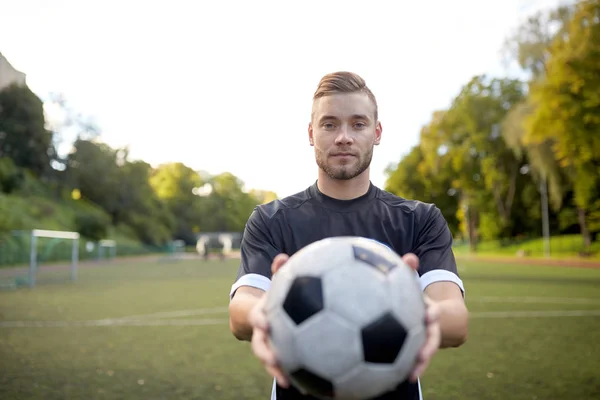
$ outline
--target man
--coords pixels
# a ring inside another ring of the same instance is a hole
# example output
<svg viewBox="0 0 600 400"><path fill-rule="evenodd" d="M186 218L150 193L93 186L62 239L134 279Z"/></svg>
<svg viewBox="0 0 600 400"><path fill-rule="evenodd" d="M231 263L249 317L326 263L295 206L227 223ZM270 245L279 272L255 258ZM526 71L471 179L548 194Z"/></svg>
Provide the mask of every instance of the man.
<svg viewBox="0 0 600 400"><path fill-rule="evenodd" d="M422 400L419 378L438 348L457 347L464 343L467 337L468 313L464 301L464 286L459 277L451 247L452 237L445 220L438 208L431 204L403 199L379 189L371 183L369 174L374 145L380 144L382 127L378 119L377 103L375 97L360 76L347 72L338 72L323 76L314 95L311 119L308 129L309 144L314 147L318 171L317 182L300 193L256 207L246 224L241 249L241 263L238 276L230 291L230 329L238 340L251 341L253 352L275 379L271 400L311 399L290 385L287 378L278 367L276 358L268 344L268 328L263 310L266 292L269 288L272 277L291 255L308 244L327 237L352 235L372 238L389 246L402 256L405 262L418 272L427 304L427 338L411 376L395 393L386 395L385 399Z"/></svg>

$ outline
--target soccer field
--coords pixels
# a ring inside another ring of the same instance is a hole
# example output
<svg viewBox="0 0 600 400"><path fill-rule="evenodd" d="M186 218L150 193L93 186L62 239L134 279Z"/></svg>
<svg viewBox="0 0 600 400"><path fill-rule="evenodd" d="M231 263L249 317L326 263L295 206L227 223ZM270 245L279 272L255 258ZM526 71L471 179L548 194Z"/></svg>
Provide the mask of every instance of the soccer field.
<svg viewBox="0 0 600 400"><path fill-rule="evenodd" d="M205 400L268 399L272 382L252 355L248 344L235 340L228 330L227 317L228 291L237 271L237 261L192 261L164 262L140 260L80 268L77 283L39 284L36 288L0 292L0 399L201 399ZM577 400L600 399L600 269L485 264L460 262L460 272L467 289L467 302L471 315L469 340L462 348L439 351L422 380L425 400L448 399Z"/></svg>

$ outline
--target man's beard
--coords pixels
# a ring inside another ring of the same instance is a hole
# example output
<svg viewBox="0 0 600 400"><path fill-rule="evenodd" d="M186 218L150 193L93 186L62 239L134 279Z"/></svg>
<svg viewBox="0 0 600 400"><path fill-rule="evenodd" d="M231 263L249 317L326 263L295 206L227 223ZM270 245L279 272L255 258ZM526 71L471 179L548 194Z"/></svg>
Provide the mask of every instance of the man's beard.
<svg viewBox="0 0 600 400"><path fill-rule="evenodd" d="M363 173L370 165L373 154L373 149L371 148L368 152L358 157L358 163L354 165L333 166L328 163L328 157L323 152L316 150L316 160L318 167L326 173L331 179L342 180L349 180L354 178Z"/></svg>

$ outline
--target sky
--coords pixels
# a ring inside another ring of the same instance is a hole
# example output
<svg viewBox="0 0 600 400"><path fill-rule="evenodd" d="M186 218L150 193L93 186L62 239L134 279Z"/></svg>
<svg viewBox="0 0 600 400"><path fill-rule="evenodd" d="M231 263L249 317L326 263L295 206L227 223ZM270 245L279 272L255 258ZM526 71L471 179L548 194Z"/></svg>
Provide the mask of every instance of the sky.
<svg viewBox="0 0 600 400"><path fill-rule="evenodd" d="M243 180L247 189L273 190L281 197L301 191L316 180L317 168L307 134L312 96L322 75L341 69L361 74L377 98L383 131L382 142L375 150L370 174L374 185L385 186L385 167L398 162L419 141L419 132L435 110L444 109L474 75L513 76L519 72L517 66L503 64L501 51L504 41L525 18L536 11L558 5L560 0L348 1L180 1L0 0L0 51L15 68L27 74L27 85L44 101L52 93L61 93L74 110L92 118L101 130L101 140L114 147L129 146L131 159L141 159L155 166L168 162L182 162L192 168L214 174L229 171Z"/></svg>

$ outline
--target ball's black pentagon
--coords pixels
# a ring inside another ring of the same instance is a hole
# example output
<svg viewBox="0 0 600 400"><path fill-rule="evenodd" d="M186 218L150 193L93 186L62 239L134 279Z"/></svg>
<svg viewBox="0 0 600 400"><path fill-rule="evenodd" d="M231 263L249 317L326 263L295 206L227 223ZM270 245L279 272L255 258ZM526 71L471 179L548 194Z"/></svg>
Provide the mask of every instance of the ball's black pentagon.
<svg viewBox="0 0 600 400"><path fill-rule="evenodd" d="M353 251L355 259L360 260L373 267L377 270L382 272L387 273L397 266L394 262L379 254L370 249L363 247L359 245L353 245Z"/></svg>
<svg viewBox="0 0 600 400"><path fill-rule="evenodd" d="M392 314L388 312L373 322L363 328L361 332L364 356L365 362L376 363L393 363L396 359L403 345L407 335L406 331L400 323Z"/></svg>
<svg viewBox="0 0 600 400"><path fill-rule="evenodd" d="M332 382L329 381L305 369L302 368L290 374L293 379L306 391L313 395L328 397L334 398L334 390Z"/></svg>
<svg viewBox="0 0 600 400"><path fill-rule="evenodd" d="M322 310L324 305L323 300L322 286L321 279L317 277L296 277L293 282L284 301L283 306L284 309L290 317L296 324L300 324L308 318Z"/></svg>
<svg viewBox="0 0 600 400"><path fill-rule="evenodd" d="M400 384L393 390L382 394L368 400L387 400L406 399L410 399L419 400L419 388L417 382L411 382L408 380L406 380Z"/></svg>

